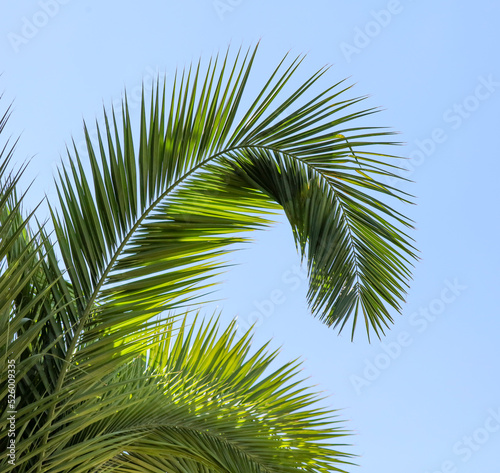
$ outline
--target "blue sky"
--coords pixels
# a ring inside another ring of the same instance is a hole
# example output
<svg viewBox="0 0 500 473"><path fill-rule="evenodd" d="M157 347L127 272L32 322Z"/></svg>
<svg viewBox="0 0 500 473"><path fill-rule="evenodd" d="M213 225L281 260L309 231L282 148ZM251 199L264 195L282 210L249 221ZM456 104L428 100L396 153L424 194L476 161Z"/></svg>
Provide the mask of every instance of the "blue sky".
<svg viewBox="0 0 500 473"><path fill-rule="evenodd" d="M78 144L82 139L82 118L90 122L101 115L102 106L117 102L127 87L133 114L138 112L137 95L143 82L147 85L159 73L172 80L175 68L233 46L251 46L262 40L255 79L265 77L286 52L309 53L299 75L304 79L325 64L332 64L326 84L350 76L354 95L370 95L365 105L383 107L384 111L372 118L376 124L395 128L406 145L399 153L409 159L407 176L416 182L406 188L417 196L417 206L403 208L416 222L415 236L421 255L404 310L385 339L368 344L361 332L352 344L347 333L339 336L310 316L305 301L306 287L287 222L282 218L273 229L255 234L256 243L233 257L240 264L227 274L219 292L225 322L237 314L242 324L256 320L255 340L258 345L272 338L271 347L282 347L281 361L302 357L304 376L329 396L327 403L340 410L348 428L354 431L352 452L359 455L357 471L393 473L497 473L500 461L500 323L498 306L500 254L498 250L500 151L500 62L498 58L500 2L492 0L477 0L473 5L449 0L369 0L361 2L318 1L301 2L233 0L118 2L62 0L2 2L0 22L0 90L4 91L4 104L15 101L8 132L21 137L16 154L18 162L32 158L24 183L36 179L28 195L33 205L45 195L54 199L53 172L72 136Z"/></svg>

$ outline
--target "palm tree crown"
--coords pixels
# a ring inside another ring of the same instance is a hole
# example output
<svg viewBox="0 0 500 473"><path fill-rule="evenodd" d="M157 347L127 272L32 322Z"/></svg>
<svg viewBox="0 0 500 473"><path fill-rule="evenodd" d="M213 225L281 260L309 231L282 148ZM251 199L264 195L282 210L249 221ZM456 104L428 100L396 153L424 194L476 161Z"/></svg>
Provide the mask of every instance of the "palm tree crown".
<svg viewBox="0 0 500 473"><path fill-rule="evenodd" d="M4 148L0 170L0 251L2 264L0 278L0 344L2 419L16 410L15 467L6 456L0 460L1 471L36 472L243 472L342 471L350 459L337 438L347 433L337 425L336 413L318 406L318 398L297 377L297 362L274 369L271 363L276 354L263 347L250 352L250 333L238 339L234 324L219 330L216 317L200 323L189 318L197 302L202 302L232 245L246 240L245 232L271 225L274 213L281 208L290 222L299 254L306 262L309 278L308 300L313 314L340 331L350 322L352 336L359 322L379 337L392 321L390 311L400 309L415 254L410 239L404 232L412 223L391 207L393 201L407 201L407 195L383 182L386 177L396 177L396 157L378 152L380 147L392 144L389 130L357 126L356 122L376 110L355 110L361 99L345 98L348 88L341 81L313 96L314 87L327 70L321 69L288 95L283 92L303 59L283 60L252 100L245 93L257 49L238 54L232 66L229 55L211 60L205 71L199 63L177 75L171 90L159 81L149 99L143 97L139 125L135 131L125 99L121 115L106 111L96 142L92 142L86 127L87 155L83 160L75 146L68 149L69 164L60 168L58 183L59 204L50 208L57 248L32 215L25 214L15 188L21 173L8 172L12 149ZM9 401L8 362L15 361L15 406ZM0 442L9 446L8 424L0 430Z"/></svg>

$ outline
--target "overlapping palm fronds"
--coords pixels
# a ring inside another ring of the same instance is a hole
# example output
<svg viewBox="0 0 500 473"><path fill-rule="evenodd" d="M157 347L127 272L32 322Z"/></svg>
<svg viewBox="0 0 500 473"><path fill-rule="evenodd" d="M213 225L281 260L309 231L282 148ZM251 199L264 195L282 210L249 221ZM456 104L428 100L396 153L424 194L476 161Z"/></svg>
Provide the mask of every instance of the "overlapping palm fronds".
<svg viewBox="0 0 500 473"><path fill-rule="evenodd" d="M356 110L361 99L345 98L348 89L341 82L315 95L313 91L326 70L320 70L290 94L283 93L302 61L282 62L254 98L245 96L256 50L238 56L231 66L230 55L212 60L204 73L200 63L179 74L170 92L159 81L149 100L143 99L139 127L135 132L126 102L121 117L107 111L95 144L86 133L88 157L79 156L75 146L68 150L69 164L61 169L58 182L59 205L51 208L62 268L46 232L24 214L14 188L19 175L8 175L9 149L4 149L1 168L0 289L0 360L4 368L9 360L16 361L16 467L5 457L0 460L1 471L38 472L277 472L342 470L349 456L337 442L344 432L296 377L296 363L272 370L272 355L263 347L251 356L248 334L236 340L234 324L218 335L215 321L186 328L190 307L203 301L233 244L245 241L244 232L271 225L274 212L283 209L291 225L299 251L308 268L310 285L308 297L312 312L327 324L343 329L350 320L352 333L359 322L380 336L403 299L414 254L409 237L404 232L411 223L390 205L406 199L405 194L383 183L384 177L395 177L396 157L376 153L381 145L390 145L390 131L357 126L355 121L372 114L374 110ZM8 389L1 387L2 419L8 416ZM8 428L2 425L0 443L8 445ZM2 371L1 386L7 386L7 373Z"/></svg>

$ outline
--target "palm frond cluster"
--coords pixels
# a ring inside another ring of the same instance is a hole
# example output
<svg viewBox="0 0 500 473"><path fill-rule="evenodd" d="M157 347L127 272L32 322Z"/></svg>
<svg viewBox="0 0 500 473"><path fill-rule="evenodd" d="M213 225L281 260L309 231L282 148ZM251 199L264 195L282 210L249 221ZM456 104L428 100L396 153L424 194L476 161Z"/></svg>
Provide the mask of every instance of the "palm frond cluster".
<svg viewBox="0 0 500 473"><path fill-rule="evenodd" d="M334 412L319 406L318 399L297 376L297 362L274 368L275 353L264 347L250 350L251 334L236 338L236 326L219 329L216 318L200 322L191 312L210 290L235 244L246 241L247 232L271 225L276 211L283 210L291 225L298 251L307 265L309 280L308 298L313 315L341 330L350 323L352 336L359 322L379 337L391 321L391 310L399 310L406 289L414 248L404 230L411 227L410 221L391 207L393 201L407 201L407 195L384 183L385 177L396 177L396 157L374 152L392 143L387 129L356 126L356 121L376 110L355 111L360 99L345 98L348 87L338 83L315 95L311 92L327 70L320 70L289 94L284 93L303 58L282 61L252 100L246 92L257 49L212 60L205 69L200 63L178 74L170 90L159 81L150 98L143 97L138 130L134 130L126 100L120 117L108 111L94 143L86 130L87 156L80 156L75 146L68 149L69 165L61 167L57 183L59 202L50 206L55 238L49 238L33 216L25 213L15 188L23 171L11 172L12 147L3 147L0 168L0 395L2 452L12 443L7 418L15 411L15 463L8 454L0 458L0 470L22 472L314 472L343 471L350 458L339 438L346 435ZM15 361L15 406L11 401L7 366ZM0 132L9 116L6 112L0 123Z"/></svg>

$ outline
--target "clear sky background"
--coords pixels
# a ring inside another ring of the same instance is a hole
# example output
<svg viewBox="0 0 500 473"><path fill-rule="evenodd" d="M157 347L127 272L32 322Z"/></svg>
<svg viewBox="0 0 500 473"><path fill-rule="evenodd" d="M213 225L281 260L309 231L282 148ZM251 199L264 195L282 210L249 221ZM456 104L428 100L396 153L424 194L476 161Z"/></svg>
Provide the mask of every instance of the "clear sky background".
<svg viewBox="0 0 500 473"><path fill-rule="evenodd" d="M54 201L53 173L71 137L82 143L82 121L101 117L102 104L117 103L126 87L130 95L132 114L139 112L137 96L143 80L147 87L159 72L171 83L175 68L232 46L251 46L262 39L255 79L264 78L286 52L309 54L298 76L304 79L325 64L333 64L324 86L350 75L355 95L371 94L365 105L385 108L371 122L401 131L401 140L408 144L399 153L409 158L407 176L416 182L407 189L417 196L417 206L403 208L416 222L415 237L423 259L417 264L405 307L385 339L369 344L361 331L351 344L348 333L339 336L310 316L305 300L306 289L288 224L283 219L273 228L255 235L256 243L233 257L240 264L227 274L219 292L224 322L237 315L242 325L256 321L255 341L258 345L270 339L272 348L282 346L281 361L302 357L304 376L329 396L327 404L339 410L347 428L353 431L351 452L360 456L351 471L395 473L499 473L500 464L500 324L498 304L500 255L499 251L500 107L500 2L496 0L457 1L366 0L361 2L229 0L177 1L166 0L105 2L83 0L0 1L0 90L4 91L3 109L13 99L14 108L7 132L21 136L15 161L32 160L24 182L36 179L28 197L34 206L45 194Z"/></svg>

